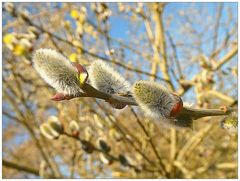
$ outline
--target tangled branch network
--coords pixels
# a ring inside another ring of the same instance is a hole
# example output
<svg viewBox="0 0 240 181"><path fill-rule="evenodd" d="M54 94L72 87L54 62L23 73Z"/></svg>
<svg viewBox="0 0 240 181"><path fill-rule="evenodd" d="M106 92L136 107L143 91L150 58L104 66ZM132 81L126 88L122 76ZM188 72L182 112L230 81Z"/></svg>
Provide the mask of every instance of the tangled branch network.
<svg viewBox="0 0 240 181"><path fill-rule="evenodd" d="M101 60L97 60L92 63L88 69L77 63L72 63L62 55L54 50L48 49L39 49L34 53L33 58L34 67L41 77L51 86L56 89L57 92L51 99L55 101L69 100L74 98L85 97L92 97L105 100L107 102L114 108L119 109L123 109L126 105L140 106L141 109L147 117L157 122L160 121L168 125L183 128L192 128L193 120L208 116L216 116L227 115L237 110L229 107L224 109L196 109L191 107L185 106L180 96L170 91L160 84L150 81L144 81L142 80L135 82L132 87L127 80L106 63Z"/></svg>

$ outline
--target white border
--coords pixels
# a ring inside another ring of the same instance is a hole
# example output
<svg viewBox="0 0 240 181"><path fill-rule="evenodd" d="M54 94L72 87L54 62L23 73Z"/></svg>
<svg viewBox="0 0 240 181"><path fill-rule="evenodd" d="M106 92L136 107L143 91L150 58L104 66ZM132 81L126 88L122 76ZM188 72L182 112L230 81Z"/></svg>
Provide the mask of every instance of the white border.
<svg viewBox="0 0 240 181"><path fill-rule="evenodd" d="M1 76L0 85L1 89L0 93L1 99L1 111L0 109L1 117L1 125L0 123L1 132L0 136L1 140L0 149L1 147L1 155L0 157L2 162L2 45L1 47L1 53L0 57L1 63ZM27 0L23 1L23 0L14 1L10 1L3 0L0 4L1 11L0 14L1 18L0 19L1 26L0 28L1 32L0 39L2 44L2 3L5 2L47 2L49 1L43 0L39 0L35 1L31 0ZM168 0L166 1L161 1L164 2L238 2L239 4L239 0L237 1L218 0L206 1L198 1L200 0L192 1L180 1ZM74 0L69 1L63 0L51 0L51 1L48 2L97 2L99 1L93 0L84 1ZM107 0L104 0L98 2L141 2L142 1L121 1L117 0L113 1ZM240 144L239 135L238 137L238 179L239 177L240 170L239 165L239 142ZM240 88L239 79L239 75L238 77L238 100L240 99L240 95L239 92ZM239 15L240 8L238 4L238 20L240 20ZM1 171L0 175L1 177L0 178L2 178L2 164L0 164ZM146 2L155 2L157 1L145 0L143 1ZM239 72L240 65L238 61L238 74ZM120 179L123 180L138 180L136 179ZM238 24L238 36L239 34L239 22ZM238 132L240 132L240 126L238 126ZM224 180L222 179L210 179L213 180ZM21 179L10 179L13 180L23 180ZM84 180L94 180L92 179L81 179ZM239 115L240 112L238 108L238 115ZM38 179L29 179L32 180L40 180ZM140 179L143 180L151 180L149 179ZM227 179L230 180L238 180L236 179ZM96 179L99 180L106 180L104 179ZM240 119L238 116L238 118L238 123ZM70 179L63 179L66 180L72 180ZM188 179L191 180L197 180L195 179ZM238 48L239 46L239 40L238 42ZM166 179L160 179L163 180L168 180ZM206 180L211 180L209 179L203 179ZM44 179L47 180L51 180L49 179ZM6 180L8 179L4 179L2 180Z"/></svg>

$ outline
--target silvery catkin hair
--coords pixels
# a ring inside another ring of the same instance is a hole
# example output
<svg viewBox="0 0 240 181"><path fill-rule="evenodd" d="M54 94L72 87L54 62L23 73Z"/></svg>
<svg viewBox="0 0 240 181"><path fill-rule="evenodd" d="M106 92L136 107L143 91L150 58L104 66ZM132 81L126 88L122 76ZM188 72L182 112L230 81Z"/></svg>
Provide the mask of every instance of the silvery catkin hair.
<svg viewBox="0 0 240 181"><path fill-rule="evenodd" d="M101 60L97 60L92 63L89 70L89 78L92 86L101 91L109 94L122 93L126 93L130 91L130 85L122 76L106 63Z"/></svg>
<svg viewBox="0 0 240 181"><path fill-rule="evenodd" d="M164 87L156 83L147 81L139 81L134 84L133 89L133 95L135 99L142 109L147 115L156 119L160 119L169 118L170 116L171 111L175 103L177 103L173 95Z"/></svg>
<svg viewBox="0 0 240 181"><path fill-rule="evenodd" d="M81 92L80 83L78 78L78 74L77 69L73 66L69 60L59 53L53 50L49 49L39 49L34 53L33 58L34 67L40 75L48 84L54 88L59 92L66 94L72 95L76 95L77 93Z"/></svg>
<svg viewBox="0 0 240 181"><path fill-rule="evenodd" d="M140 107L143 111L147 117L151 118L156 121L161 121L164 123L168 123L164 125L171 126L182 128L191 128L192 126L192 120L187 119L182 120L178 120L171 116L171 113L175 105L178 104L180 99L173 94L164 87L156 83L148 81L142 81L142 80L135 83L132 88L133 96Z"/></svg>

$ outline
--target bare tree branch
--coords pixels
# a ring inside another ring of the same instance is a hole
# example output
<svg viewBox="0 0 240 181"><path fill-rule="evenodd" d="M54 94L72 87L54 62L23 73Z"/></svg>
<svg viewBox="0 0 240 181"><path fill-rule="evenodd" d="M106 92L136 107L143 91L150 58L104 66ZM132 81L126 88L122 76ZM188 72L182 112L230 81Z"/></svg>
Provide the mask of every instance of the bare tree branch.
<svg viewBox="0 0 240 181"><path fill-rule="evenodd" d="M39 170L35 168L23 165L17 164L18 163L14 163L10 161L8 161L3 159L2 161L2 165L6 167L7 167L18 170L18 171L22 171L33 174L37 176L39 176Z"/></svg>

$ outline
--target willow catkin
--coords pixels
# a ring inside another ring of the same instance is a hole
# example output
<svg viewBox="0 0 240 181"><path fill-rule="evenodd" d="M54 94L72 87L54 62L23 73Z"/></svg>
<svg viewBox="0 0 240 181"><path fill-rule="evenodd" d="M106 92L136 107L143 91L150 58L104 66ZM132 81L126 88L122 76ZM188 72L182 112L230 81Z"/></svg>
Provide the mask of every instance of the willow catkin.
<svg viewBox="0 0 240 181"><path fill-rule="evenodd" d="M167 123L168 126L185 127L192 127L192 120L187 119L185 120L177 120L175 117L182 107L182 103L181 98L175 95L169 91L164 87L161 85L154 82L140 80L142 81L137 81L133 86L132 90L133 94L133 96L138 104L145 114L148 117L156 121L162 121L163 123Z"/></svg>
<svg viewBox="0 0 240 181"><path fill-rule="evenodd" d="M52 129L50 125L48 123L44 123L40 125L40 131L42 135L49 139L54 139L58 137L59 135L59 133L58 133Z"/></svg>
<svg viewBox="0 0 240 181"><path fill-rule="evenodd" d="M170 116L171 111L173 107L177 102L172 94L164 87L156 83L148 81L139 81L134 84L133 89L133 95L138 104L147 115L156 119L162 119L169 118Z"/></svg>
<svg viewBox="0 0 240 181"><path fill-rule="evenodd" d="M130 91L130 85L122 76L106 63L100 60L97 60L92 63L89 70L89 77L91 85L97 89L105 93L110 94L128 94ZM121 109L125 107L127 105L126 104L118 102L111 102L109 99L109 104L113 107L117 109Z"/></svg>
<svg viewBox="0 0 240 181"><path fill-rule="evenodd" d="M92 63L89 70L89 78L92 86L101 91L105 93L111 94L122 93L126 93L130 91L130 85L122 76L106 63L101 60L97 60Z"/></svg>
<svg viewBox="0 0 240 181"><path fill-rule="evenodd" d="M43 79L51 86L57 90L57 91L65 94L74 95L79 94L77 93L82 92L80 87L80 83L78 77L78 72L76 68L71 63L71 62L62 55L54 50L48 49L39 49L34 53L33 57L33 61L34 67Z"/></svg>

